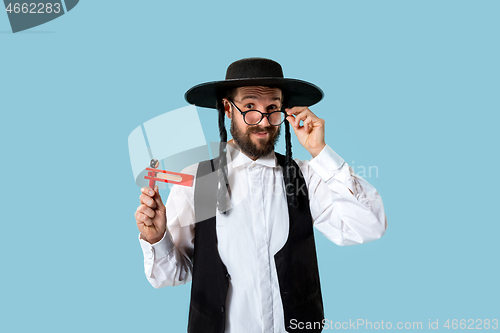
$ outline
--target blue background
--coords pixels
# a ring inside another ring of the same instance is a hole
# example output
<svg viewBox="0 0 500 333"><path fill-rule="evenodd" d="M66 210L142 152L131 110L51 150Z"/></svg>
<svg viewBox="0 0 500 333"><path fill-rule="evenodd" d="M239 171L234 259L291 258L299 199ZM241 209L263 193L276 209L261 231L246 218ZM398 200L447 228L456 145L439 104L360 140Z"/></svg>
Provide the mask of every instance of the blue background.
<svg viewBox="0 0 500 333"><path fill-rule="evenodd" d="M384 202L390 228L381 240L360 246L338 247L316 232L326 318L338 322L361 319L373 322L422 322L425 331L429 321L439 320L440 330L447 319L500 319L498 252L499 219L496 210L498 196L498 122L500 81L499 2L491 0L471 1L418 1L360 0L356 1L264 1L240 2L81 1L71 12L47 24L16 34L11 33L6 12L0 13L1 215L0 331L9 332L129 332L146 331L184 332L187 326L190 285L156 290L145 279L134 214L139 202L139 189L133 181L126 138L135 127L156 116L185 105L184 92L195 84L224 78L226 67L234 60L255 55L280 61L286 76L311 81L323 89L326 97L311 110L326 120L326 142L357 171L376 165L379 174L364 177L379 190ZM215 111L199 109L207 141L218 141ZM307 160L309 154L294 140L294 157Z"/></svg>

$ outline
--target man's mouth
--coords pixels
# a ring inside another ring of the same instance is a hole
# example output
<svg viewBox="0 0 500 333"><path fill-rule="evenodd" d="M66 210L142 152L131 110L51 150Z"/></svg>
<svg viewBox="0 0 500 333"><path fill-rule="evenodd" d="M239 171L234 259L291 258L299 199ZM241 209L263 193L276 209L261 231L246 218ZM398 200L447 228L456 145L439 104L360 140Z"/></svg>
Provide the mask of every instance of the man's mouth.
<svg viewBox="0 0 500 333"><path fill-rule="evenodd" d="M263 138L268 136L268 132L264 131L260 132L255 132L251 133L258 137L262 137Z"/></svg>

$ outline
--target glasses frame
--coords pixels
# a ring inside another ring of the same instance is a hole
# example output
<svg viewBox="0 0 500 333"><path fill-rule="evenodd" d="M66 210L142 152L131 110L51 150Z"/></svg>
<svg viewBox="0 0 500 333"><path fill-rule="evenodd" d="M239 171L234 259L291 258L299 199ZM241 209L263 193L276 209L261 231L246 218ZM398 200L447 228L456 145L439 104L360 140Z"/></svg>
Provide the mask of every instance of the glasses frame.
<svg viewBox="0 0 500 333"><path fill-rule="evenodd" d="M267 117L268 123L272 126L280 126L285 120L287 115L285 111L283 110L283 106L280 111L275 111L268 113L262 113L261 111L253 109L251 110L246 111L242 111L232 102L234 101L229 100L230 103L242 114L244 122L248 125L250 126L254 126L259 125L262 121L264 117ZM258 111L261 115L261 119L255 124L249 124L247 123L245 115L248 113L254 111ZM277 125L274 125L270 123L269 118L273 113L282 113L283 115L282 121Z"/></svg>

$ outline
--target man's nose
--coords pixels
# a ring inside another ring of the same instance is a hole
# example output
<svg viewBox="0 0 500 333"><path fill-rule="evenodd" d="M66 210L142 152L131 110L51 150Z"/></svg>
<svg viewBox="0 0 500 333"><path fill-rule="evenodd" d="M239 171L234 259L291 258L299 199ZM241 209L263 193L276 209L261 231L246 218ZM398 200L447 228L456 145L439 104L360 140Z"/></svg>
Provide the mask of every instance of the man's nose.
<svg viewBox="0 0 500 333"><path fill-rule="evenodd" d="M269 122L268 116L266 115L269 115L264 113L263 115L264 115L260 123L259 124L260 126L267 127L271 126Z"/></svg>

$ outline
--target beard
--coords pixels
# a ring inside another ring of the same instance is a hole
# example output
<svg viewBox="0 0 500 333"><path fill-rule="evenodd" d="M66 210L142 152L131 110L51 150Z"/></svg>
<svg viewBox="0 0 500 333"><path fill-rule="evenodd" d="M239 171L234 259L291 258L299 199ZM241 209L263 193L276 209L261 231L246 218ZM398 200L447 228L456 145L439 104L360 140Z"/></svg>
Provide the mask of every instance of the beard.
<svg viewBox="0 0 500 333"><path fill-rule="evenodd" d="M238 145L240 150L246 155L252 158L259 158L267 155L273 151L276 143L280 137L281 125L276 130L273 125L269 127L253 126L247 128L246 132L243 132L237 128L233 120L231 123L230 131L234 141ZM259 144L255 144L251 139L251 134L258 132L268 132L268 137L264 139L258 139Z"/></svg>

